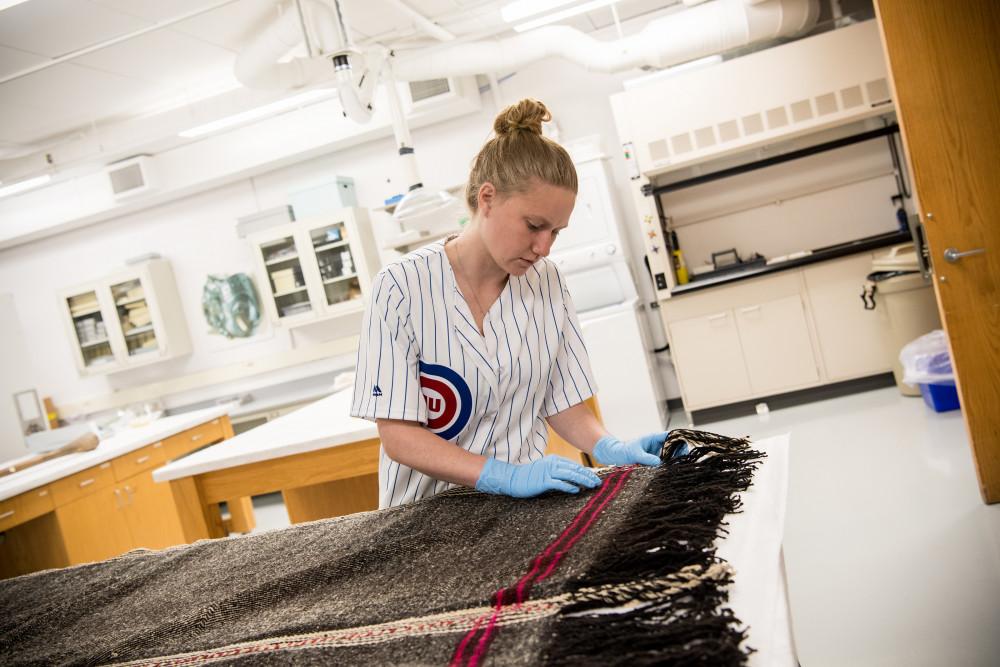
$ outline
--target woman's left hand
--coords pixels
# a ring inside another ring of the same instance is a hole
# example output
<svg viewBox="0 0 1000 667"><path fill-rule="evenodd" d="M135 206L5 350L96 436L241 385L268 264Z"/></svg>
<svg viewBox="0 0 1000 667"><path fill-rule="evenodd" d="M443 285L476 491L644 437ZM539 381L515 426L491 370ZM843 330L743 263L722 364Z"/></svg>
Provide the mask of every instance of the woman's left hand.
<svg viewBox="0 0 1000 667"><path fill-rule="evenodd" d="M611 435L602 437L595 445L593 452L599 462L608 465L619 465L640 464L650 466L660 465L661 461L659 455L667 436L667 432L656 432L625 443Z"/></svg>

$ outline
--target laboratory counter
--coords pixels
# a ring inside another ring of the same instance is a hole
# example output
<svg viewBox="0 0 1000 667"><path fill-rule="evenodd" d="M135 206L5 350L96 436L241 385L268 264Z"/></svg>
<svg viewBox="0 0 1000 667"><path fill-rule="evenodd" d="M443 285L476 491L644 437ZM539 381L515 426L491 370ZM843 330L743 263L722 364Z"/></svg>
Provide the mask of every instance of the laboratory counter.
<svg viewBox="0 0 1000 667"><path fill-rule="evenodd" d="M677 296L748 279L798 268L809 265L913 241L910 232L894 231L892 232L868 237L813 250L808 254L761 266L757 265L741 270L734 270L721 275L692 280L688 283L674 287L670 292L671 296Z"/></svg>

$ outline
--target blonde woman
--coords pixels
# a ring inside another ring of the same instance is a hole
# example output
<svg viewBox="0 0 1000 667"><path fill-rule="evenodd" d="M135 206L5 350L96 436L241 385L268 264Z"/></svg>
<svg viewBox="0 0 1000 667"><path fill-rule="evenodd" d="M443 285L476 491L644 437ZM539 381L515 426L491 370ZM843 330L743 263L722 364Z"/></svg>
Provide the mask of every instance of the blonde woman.
<svg viewBox="0 0 1000 667"><path fill-rule="evenodd" d="M373 283L372 298L363 322L352 415L376 421L382 445L379 470L380 508L405 504L460 484L491 493L527 498L551 490L573 493L601 484L594 471L558 456L546 456L547 424L571 444L607 464L658 464L665 433L658 433L626 443L610 436L583 403L596 389L576 314L564 281L554 264L546 259L561 230L567 227L577 194L577 177L571 158L562 147L542 135L541 125L552 118L542 102L526 99L501 111L494 123L495 134L474 159L465 195L472 219L460 235L426 246L383 268Z"/></svg>

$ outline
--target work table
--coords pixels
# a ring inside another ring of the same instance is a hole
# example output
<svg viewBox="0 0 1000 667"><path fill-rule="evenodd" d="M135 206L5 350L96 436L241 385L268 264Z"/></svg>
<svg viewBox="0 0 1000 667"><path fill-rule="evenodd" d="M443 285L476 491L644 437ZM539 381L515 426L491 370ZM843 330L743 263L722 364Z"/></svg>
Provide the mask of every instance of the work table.
<svg viewBox="0 0 1000 667"><path fill-rule="evenodd" d="M349 387L310 404L296 411L227 440L225 447L212 447L200 451L155 470L152 475L156 481L163 482L205 473L370 439L377 438L377 429L374 423L349 416L353 387Z"/></svg>
<svg viewBox="0 0 1000 667"><path fill-rule="evenodd" d="M814 250L810 254L767 265L751 267L743 270L703 279L676 286L670 293L672 297L768 274L776 273L852 255L913 241L910 232L894 231Z"/></svg>
<svg viewBox="0 0 1000 667"><path fill-rule="evenodd" d="M227 406L215 406L190 412L161 418L144 426L128 429L101 441L94 451L66 455L31 467L0 479L0 500L6 499L124 455L143 447L227 414L229 410ZM0 466L6 467L34 456L28 455L14 460L3 462Z"/></svg>

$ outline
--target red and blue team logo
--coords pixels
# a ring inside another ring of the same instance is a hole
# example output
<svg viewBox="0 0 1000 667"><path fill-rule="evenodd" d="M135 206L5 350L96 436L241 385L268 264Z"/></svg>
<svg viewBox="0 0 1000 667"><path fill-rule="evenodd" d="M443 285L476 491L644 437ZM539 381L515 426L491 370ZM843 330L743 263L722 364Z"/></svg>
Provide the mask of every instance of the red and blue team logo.
<svg viewBox="0 0 1000 667"><path fill-rule="evenodd" d="M468 423L472 412L472 396L468 384L457 372L446 366L426 363L420 360L419 365L421 391L426 401L428 412L427 429L446 440L451 440L458 436Z"/></svg>

